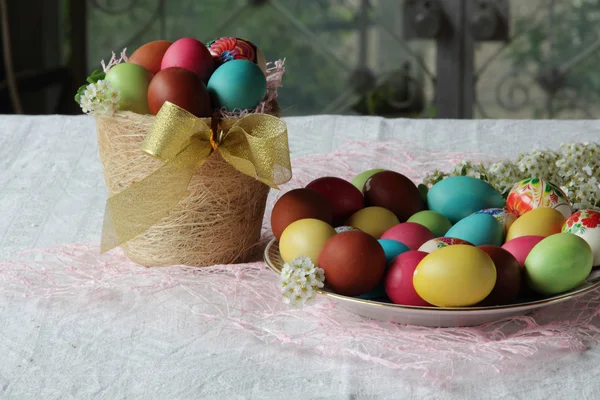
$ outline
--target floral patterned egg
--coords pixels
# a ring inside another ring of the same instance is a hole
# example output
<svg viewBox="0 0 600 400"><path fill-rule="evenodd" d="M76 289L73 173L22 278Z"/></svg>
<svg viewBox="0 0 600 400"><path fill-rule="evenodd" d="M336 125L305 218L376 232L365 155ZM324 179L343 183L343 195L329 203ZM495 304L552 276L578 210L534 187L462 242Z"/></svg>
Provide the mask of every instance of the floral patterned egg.
<svg viewBox="0 0 600 400"><path fill-rule="evenodd" d="M515 184L509 193L506 203L506 210L520 216L533 209L546 207L555 209L568 219L572 212L570 203L564 192L558 187L552 183L536 177L532 177Z"/></svg>
<svg viewBox="0 0 600 400"><path fill-rule="evenodd" d="M242 59L257 63L257 47L252 43L244 39L232 37L222 37L207 44L208 49L215 60L220 64L233 60Z"/></svg>
<svg viewBox="0 0 600 400"><path fill-rule="evenodd" d="M439 237L430 240L421 245L418 250L423 252L430 253L434 251L448 246L461 244L464 245L469 245L474 246L474 245L464 240L456 238L444 237Z"/></svg>
<svg viewBox="0 0 600 400"><path fill-rule="evenodd" d="M600 266L600 211L592 210L580 210L571 215L566 221L562 228L562 232L574 234L581 237L583 239L590 245L593 255L593 266Z"/></svg>
<svg viewBox="0 0 600 400"><path fill-rule="evenodd" d="M484 209L476 212L475 214L487 214L493 216L504 229L506 233L508 229L517 218L519 216L514 212L510 212L507 210L500 208L487 208L489 209Z"/></svg>

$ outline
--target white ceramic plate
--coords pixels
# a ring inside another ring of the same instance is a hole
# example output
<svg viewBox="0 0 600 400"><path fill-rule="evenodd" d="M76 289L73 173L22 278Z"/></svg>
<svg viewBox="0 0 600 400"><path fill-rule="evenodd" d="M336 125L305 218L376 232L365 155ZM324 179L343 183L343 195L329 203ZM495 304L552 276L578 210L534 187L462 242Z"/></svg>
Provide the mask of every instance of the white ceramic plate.
<svg viewBox="0 0 600 400"><path fill-rule="evenodd" d="M579 297L600 287L600 270L593 270L584 283L574 290L555 296L533 301L503 306L446 308L442 307L426 307L398 305L390 303L368 300L340 295L329 291L326 287L318 292L336 301L339 306L362 316L378 320L395 322L405 324L433 327L445 327L472 326L495 321L512 316L523 315L535 310ZM267 264L274 272L279 273L284 264L280 256L277 240L273 239L267 246L264 253L264 258Z"/></svg>

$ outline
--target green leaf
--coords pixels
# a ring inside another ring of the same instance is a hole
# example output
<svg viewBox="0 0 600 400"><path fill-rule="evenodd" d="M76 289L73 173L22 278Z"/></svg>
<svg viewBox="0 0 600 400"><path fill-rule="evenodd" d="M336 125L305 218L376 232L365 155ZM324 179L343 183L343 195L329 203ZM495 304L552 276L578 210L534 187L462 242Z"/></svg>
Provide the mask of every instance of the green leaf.
<svg viewBox="0 0 600 400"><path fill-rule="evenodd" d="M85 79L87 83L79 87L76 94L75 95L74 99L79 105L81 101L81 97L85 91L88 85L91 84L95 83L106 78L106 74L104 71L100 70L95 70L91 73L92 74Z"/></svg>

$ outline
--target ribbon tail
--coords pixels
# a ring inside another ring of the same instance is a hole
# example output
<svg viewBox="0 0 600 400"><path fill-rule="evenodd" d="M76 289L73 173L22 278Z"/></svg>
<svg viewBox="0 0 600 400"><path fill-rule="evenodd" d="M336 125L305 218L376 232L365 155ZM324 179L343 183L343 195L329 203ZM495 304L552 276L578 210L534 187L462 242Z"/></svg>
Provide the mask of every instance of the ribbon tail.
<svg viewBox="0 0 600 400"><path fill-rule="evenodd" d="M190 180L197 170L211 154L212 150L209 143L199 140L192 140L191 144L173 158L147 177L121 192L109 198L106 203L103 229L101 243L101 254L121 245L143 233L169 214L174 207L185 197Z"/></svg>

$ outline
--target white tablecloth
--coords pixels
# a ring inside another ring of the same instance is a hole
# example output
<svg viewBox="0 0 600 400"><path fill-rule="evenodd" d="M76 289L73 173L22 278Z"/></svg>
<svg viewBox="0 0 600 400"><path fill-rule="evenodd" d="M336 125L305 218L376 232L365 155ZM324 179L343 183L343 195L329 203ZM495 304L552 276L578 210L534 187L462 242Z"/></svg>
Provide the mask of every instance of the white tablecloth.
<svg viewBox="0 0 600 400"><path fill-rule="evenodd" d="M111 314L110 301L82 299L60 307L51 298L3 296L2 284L9 281L0 279L0 398L21 399L37 398L180 399L202 398L371 399L447 399L529 399L596 398L600 388L600 350L593 347L582 353L566 353L559 362L537 366L516 375L489 374L459 385L435 386L403 378L403 373L351 357L328 358L277 344L266 344L251 336L218 331L208 326L189 326L176 311L177 297L169 291L138 301L127 315ZM97 150L94 121L89 117L43 116L0 116L0 261L14 258L21 251L61 244L98 242L106 197ZM514 157L517 153L535 148L556 148L563 142L600 140L600 123L593 121L513 121L491 120L463 121L387 119L356 117L319 116L287 118L292 157L330 152L350 140L373 141L400 140L410 147L444 151L479 153L497 157Z"/></svg>

